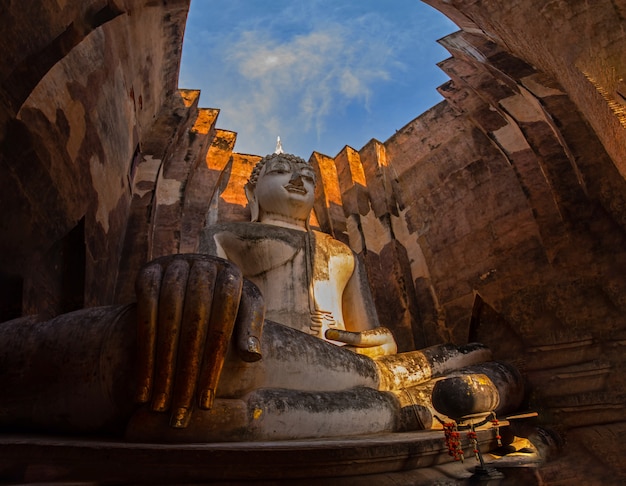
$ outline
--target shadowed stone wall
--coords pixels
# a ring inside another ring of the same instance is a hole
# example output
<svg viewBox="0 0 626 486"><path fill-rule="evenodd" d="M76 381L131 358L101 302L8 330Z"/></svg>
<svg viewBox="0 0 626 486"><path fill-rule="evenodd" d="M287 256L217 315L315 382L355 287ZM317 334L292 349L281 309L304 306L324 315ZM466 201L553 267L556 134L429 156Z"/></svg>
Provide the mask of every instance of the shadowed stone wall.
<svg viewBox="0 0 626 486"><path fill-rule="evenodd" d="M48 316L86 305L110 303L114 299L117 276L129 214L135 165L147 153L142 146L166 100L178 96L177 81L183 32L189 1L154 2L89 0L80 2L2 2L0 47L3 53L0 71L0 188L3 204L0 216L1 294L14 296L8 301L2 300L2 312L5 318L21 313L41 313ZM79 285L69 285L78 276Z"/></svg>

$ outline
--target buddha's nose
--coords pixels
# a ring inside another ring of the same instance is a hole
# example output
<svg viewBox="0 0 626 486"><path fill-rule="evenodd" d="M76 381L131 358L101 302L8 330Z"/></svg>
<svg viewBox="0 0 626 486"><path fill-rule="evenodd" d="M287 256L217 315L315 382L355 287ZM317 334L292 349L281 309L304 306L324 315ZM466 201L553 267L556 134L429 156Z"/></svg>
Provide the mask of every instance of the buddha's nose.
<svg viewBox="0 0 626 486"><path fill-rule="evenodd" d="M293 173L291 177L289 183L295 186L303 186L303 182L300 174L298 173Z"/></svg>

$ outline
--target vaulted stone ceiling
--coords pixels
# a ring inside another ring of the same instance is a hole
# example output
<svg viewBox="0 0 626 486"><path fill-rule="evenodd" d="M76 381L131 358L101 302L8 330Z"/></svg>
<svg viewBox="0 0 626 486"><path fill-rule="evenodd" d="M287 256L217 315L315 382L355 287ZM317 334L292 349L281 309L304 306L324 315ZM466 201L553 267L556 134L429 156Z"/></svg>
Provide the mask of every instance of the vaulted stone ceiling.
<svg viewBox="0 0 626 486"><path fill-rule="evenodd" d="M625 427L626 197L625 1L508 1L428 0L430 4L454 20L461 30L441 40L452 56L439 64L452 80L439 88L446 100L409 123L386 142L373 140L362 148L347 147L335 157L314 152L310 159L320 176L316 225L351 245L366 264L380 314L384 316L404 349L446 340L461 342L476 338L490 344L501 358L513 359L533 386L528 405L541 411L543 423L564 432L582 447L547 466L544 473L576 478L577 465L615 478L624 467L610 447ZM198 92L178 90L177 77L188 0L167 1L91 0L83 2L13 2L2 6L0 46L4 55L0 67L0 233L2 311L4 319L32 312L50 316L82 306L132 301L134 275L145 261L163 254L195 251L200 226L220 220L242 220L248 216L241 187L257 157L232 153L236 134L217 127L219 110L198 108Z"/></svg>

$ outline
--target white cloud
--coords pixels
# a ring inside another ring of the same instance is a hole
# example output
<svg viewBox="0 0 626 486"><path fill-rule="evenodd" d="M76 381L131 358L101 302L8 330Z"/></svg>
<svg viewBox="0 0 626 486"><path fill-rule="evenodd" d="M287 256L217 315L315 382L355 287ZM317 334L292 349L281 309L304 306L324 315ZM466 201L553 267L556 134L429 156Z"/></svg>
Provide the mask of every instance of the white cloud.
<svg viewBox="0 0 626 486"><path fill-rule="evenodd" d="M246 31L229 47L226 58L228 70L238 75L236 96L222 101L222 111L246 126L246 132L264 132L281 130L280 118L289 116L292 120L289 125L283 124L282 129L290 131L295 123L301 131L315 130L317 138L323 133L328 118L333 112L343 110L349 103L359 103L366 107L371 94L373 84L390 78L389 68L396 62L389 55L389 49L378 39L368 40L366 36L343 25L333 24L283 41L260 31ZM282 137L290 140L283 130Z"/></svg>
<svg viewBox="0 0 626 486"><path fill-rule="evenodd" d="M201 106L220 108L219 127L238 132L236 151L261 154L273 151L277 134L281 136L285 149L306 157L313 150L321 150L332 156L346 143L358 149L372 137L382 139L440 99L434 88L441 80L422 88L422 78L431 75L442 76L434 63L446 57L445 53L429 58L425 51L435 48L435 30L442 36L441 18L432 17L431 7L413 0L399 0L389 3L378 0L309 0L305 1L277 0L270 3L253 0L231 0L215 3L198 1L192 2L186 33L180 87L202 89Z"/></svg>

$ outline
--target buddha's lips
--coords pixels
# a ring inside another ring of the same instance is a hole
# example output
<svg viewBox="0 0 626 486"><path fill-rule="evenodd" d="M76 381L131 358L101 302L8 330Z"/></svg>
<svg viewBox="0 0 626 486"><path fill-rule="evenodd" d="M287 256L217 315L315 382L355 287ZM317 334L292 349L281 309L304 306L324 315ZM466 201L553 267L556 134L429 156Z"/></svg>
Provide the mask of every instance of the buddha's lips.
<svg viewBox="0 0 626 486"><path fill-rule="evenodd" d="M303 187L301 186L297 186L290 184L284 186L287 191L291 193L295 193L304 195L307 194L307 190Z"/></svg>

